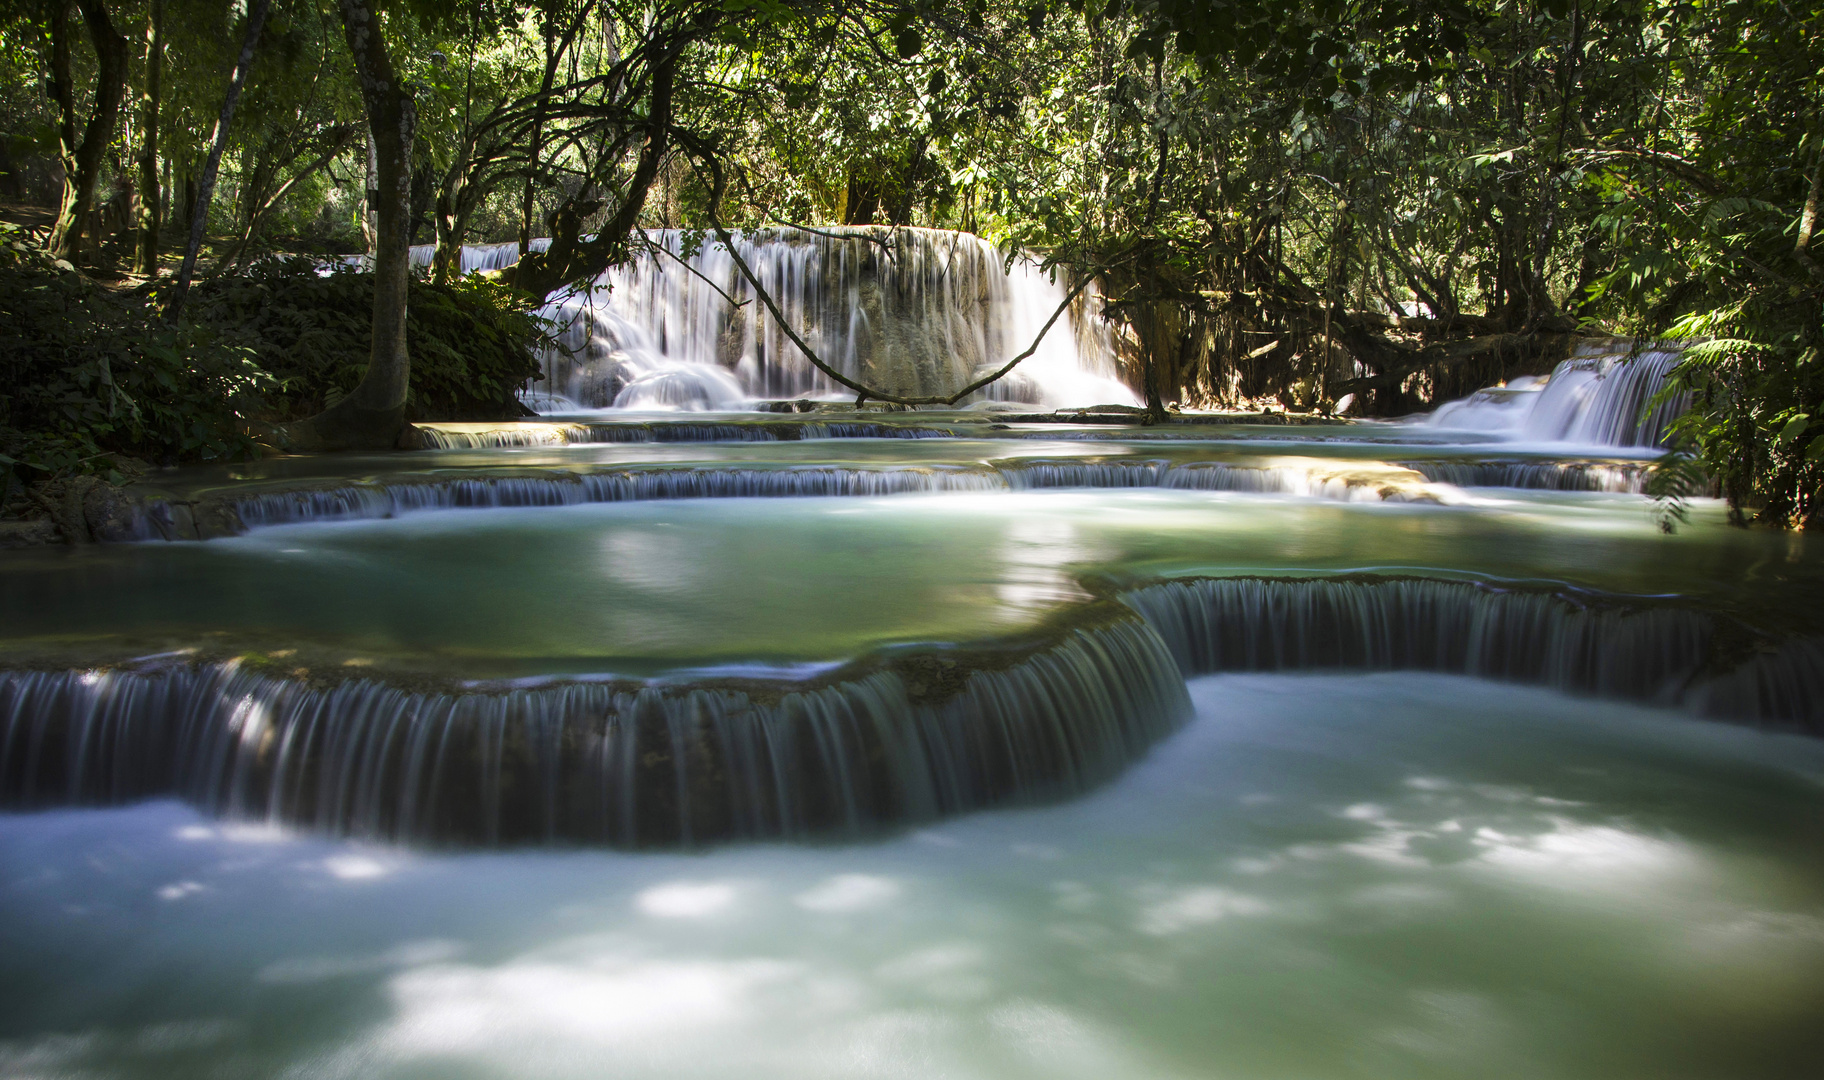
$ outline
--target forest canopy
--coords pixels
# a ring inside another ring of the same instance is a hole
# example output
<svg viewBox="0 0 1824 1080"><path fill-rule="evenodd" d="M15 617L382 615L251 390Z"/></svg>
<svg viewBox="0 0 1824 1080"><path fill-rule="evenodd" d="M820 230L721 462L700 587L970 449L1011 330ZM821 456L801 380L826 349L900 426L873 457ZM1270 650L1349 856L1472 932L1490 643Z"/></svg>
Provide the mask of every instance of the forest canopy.
<svg viewBox="0 0 1824 1080"><path fill-rule="evenodd" d="M652 248L643 229L795 225L929 226L975 232L1078 279L1096 276L1150 410L1262 401L1326 410L1347 396L1372 415L1409 413L1512 376L1549 371L1581 334L1690 339L1673 389L1695 395L1661 484L1672 494L1714 481L1740 512L1787 524L1817 517L1824 466L1824 388L1819 359L1824 272L1812 250L1820 191L1824 9L1774 0L1260 2L1187 0L893 2L889 0L541 0L10 0L0 16L0 197L55 211L43 238L52 256L145 289L173 324L185 320L187 282L243 273L269 253L372 254L373 329L361 382L289 428L298 446L391 445L405 419L414 359L407 342L408 244L436 244L432 279L449 285L462 243L553 240L500 276L529 303Z"/></svg>

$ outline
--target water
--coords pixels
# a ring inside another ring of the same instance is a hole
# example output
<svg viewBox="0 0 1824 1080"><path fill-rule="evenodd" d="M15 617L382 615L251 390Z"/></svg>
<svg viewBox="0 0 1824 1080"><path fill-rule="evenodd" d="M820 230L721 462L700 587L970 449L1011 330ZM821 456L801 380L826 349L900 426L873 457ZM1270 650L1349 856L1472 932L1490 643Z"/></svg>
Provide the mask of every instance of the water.
<svg viewBox="0 0 1824 1080"><path fill-rule="evenodd" d="M1179 672L1353 668L1464 672L1756 723L1824 730L1824 638L1817 633L1818 566L1784 538L1723 527L1713 506L1678 537L1663 536L1637 496L1463 495L1458 502L1368 501L1154 487L844 498L714 498L517 509L428 510L387 519L261 527L235 539L42 551L5 562L10 654L48 672L0 674L0 795L15 807L120 801L173 792L226 816L363 836L461 844L577 840L644 848L776 836L862 836L986 806L1080 793L1116 773L1179 724Z"/></svg>
<svg viewBox="0 0 1824 1080"><path fill-rule="evenodd" d="M1437 426L1507 434L1514 439L1588 446L1659 447L1664 443L1668 425L1689 405L1684 397L1657 401L1667 376L1683 356L1677 347L1646 347L1635 354L1631 341L1597 341L1584 343L1547 378L1524 377L1444 405L1429 416L1426 422Z"/></svg>
<svg viewBox="0 0 1824 1080"><path fill-rule="evenodd" d="M1801 1077L1815 1072L1824 989L1824 619L1824 561L1805 535L1728 528L1714 499L1671 535L1640 491L1659 436L1633 419L1664 370L1589 355L1538 389L1480 395L1424 424L1042 424L979 408L908 413L594 412L507 424L436 425L417 453L274 459L150 475L124 543L0 553L0 1076L696 1076Z"/></svg>
<svg viewBox="0 0 1824 1080"><path fill-rule="evenodd" d="M0 686L0 786L17 806L118 802L175 792L224 816L361 836L431 843L594 842L630 847L676 847L740 839L866 835L1004 802L1026 803L1081 793L1119 771L1183 721L1186 708L1179 669L1154 632L1126 615L995 656L986 668L947 654L901 654L821 683L781 687L726 669L688 686L587 683L511 688L502 693L416 692L364 679L327 689L237 660L201 668L9 675Z"/></svg>
<svg viewBox="0 0 1824 1080"><path fill-rule="evenodd" d="M288 459L192 470L142 483L144 505L129 538L192 539L282 523L388 517L435 509L562 506L582 503L713 497L859 496L899 493L1020 491L1059 487L1129 488L1277 493L1347 501L1462 502L1469 486L1628 493L1641 491L1650 463L1637 458L1569 460L1543 449L1415 444L1389 446L1372 438L1385 432L1368 428L1363 440L1268 438L1135 438L1130 428L1091 439L1058 438L1082 432L1030 431L1010 425L895 426L918 437L875 437L874 427L862 427L862 435L800 438L802 424L748 421L726 425L745 436L791 434L793 439L740 437L721 442L611 438L545 439L516 437L528 425L448 425L446 449L401 458L348 456ZM648 423L596 423L587 432L649 434ZM662 425L666 434L702 425Z"/></svg>
<svg viewBox="0 0 1824 1080"><path fill-rule="evenodd" d="M1114 785L1075 803L973 816L883 842L832 847L742 846L691 857L576 851L437 854L219 824L173 803L13 818L0 833L0 1072L15 1076L626 1077L1058 1077L1807 1077L1816 1070L1824 996L1824 865L1818 861L1821 744L1458 678L1402 676L1229 676L1193 682L1198 719Z"/></svg>
<svg viewBox="0 0 1824 1080"><path fill-rule="evenodd" d="M1819 598L1819 560L1800 538L1730 529L1716 503L1699 504L1692 526L1668 538L1639 496L1480 490L1451 503L1358 501L1238 492L1138 488L824 498L698 499L493 510L431 510L387 519L276 526L209 543L108 545L11 553L0 565L6 606L4 649L112 657L185 648L306 648L337 664L504 678L559 672L649 673L669 667L748 661L790 663L841 660L877 645L962 640L1016 632L1088 599L1097 581L1250 574L1379 572L1555 581L1602 592L1676 595L1762 620L1800 619Z"/></svg>
<svg viewBox="0 0 1824 1080"><path fill-rule="evenodd" d="M862 384L899 396L946 396L1039 342L1037 351L1010 375L977 396L1052 407L1139 403L1119 379L1098 293L1091 288L1041 340L1038 333L1066 299L1068 287L973 235L919 228L840 228L814 232L784 228L735 234L735 246L791 326L832 367ZM854 397L811 364L763 306L726 247L714 238L673 229L647 232L651 251L588 285L559 295L543 310L559 327L563 351L544 358L548 377L527 399L538 411L557 413L599 408L700 411L739 408L754 398ZM497 269L517 259L516 245L464 248L463 269ZM415 248L414 258L428 266L432 251Z"/></svg>

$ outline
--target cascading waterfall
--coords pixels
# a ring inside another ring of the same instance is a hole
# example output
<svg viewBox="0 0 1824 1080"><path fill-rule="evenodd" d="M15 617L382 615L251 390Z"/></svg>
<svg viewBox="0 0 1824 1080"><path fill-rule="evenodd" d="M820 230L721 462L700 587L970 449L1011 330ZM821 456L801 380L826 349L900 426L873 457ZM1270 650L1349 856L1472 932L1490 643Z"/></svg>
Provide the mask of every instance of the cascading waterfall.
<svg viewBox="0 0 1824 1080"><path fill-rule="evenodd" d="M948 394L1024 350L1063 300L1067 288L1020 258L1008 265L1001 250L970 234L918 228L840 227L827 230L768 229L735 234L738 250L791 325L830 364L847 376L888 393L918 397ZM677 229L648 232L653 250L552 301L543 313L558 323L565 354L546 356L547 381L527 402L540 411L599 408L715 410L742 408L753 399L852 395L813 367L765 309L719 240ZM1139 403L1119 380L1108 329L1099 316L1100 298L1088 289L1011 375L980 392L981 399L1021 401L1052 407ZM463 269L496 269L517 259L516 244L464 248ZM414 261L429 264L432 248L414 248Z"/></svg>
<svg viewBox="0 0 1824 1080"><path fill-rule="evenodd" d="M858 421L822 421L747 423L720 423L667 420L584 424L582 423L536 422L506 425L425 424L415 428L425 449L482 449L595 444L800 441L819 439L879 438L917 439L955 437L956 430Z"/></svg>
<svg viewBox="0 0 1824 1080"><path fill-rule="evenodd" d="M452 480L245 495L234 507L245 527L327 520L388 518L415 511L439 509L561 506L595 503L693 498L873 496L913 492L981 491L1003 489L993 476L955 467L860 469L831 466L806 466L774 469L720 467L567 475Z"/></svg>
<svg viewBox="0 0 1824 1080"><path fill-rule="evenodd" d="M349 835L439 843L592 842L632 847L689 846L735 839L868 834L987 806L1064 797L1087 790L1137 759L1188 715L1184 677L1218 671L1405 669L1452 672L1687 708L1708 716L1820 729L1824 721L1824 642L1799 638L1770 649L1743 626L1661 601L1459 580L1353 577L1182 579L1133 589L1044 640L949 649L892 651L803 683L704 674L645 682L606 679L420 690L363 678L325 684L271 674L238 661L186 664L152 661L110 670L0 672L0 803L16 807L113 803L174 793L214 813Z"/></svg>
<svg viewBox="0 0 1824 1080"><path fill-rule="evenodd" d="M462 273L500 270L515 264L520 257L518 241L509 241L478 245L465 245L460 248L459 269ZM412 245L408 252L413 266L428 267L434 263L435 244ZM551 243L550 238L536 238L529 241L528 250L535 252L547 251Z"/></svg>
<svg viewBox="0 0 1824 1080"><path fill-rule="evenodd" d="M1007 486L1014 491L1054 488L1122 488L1157 487L1171 490L1279 494L1351 502L1443 502L1447 493L1428 485L1416 471L1374 462L1293 459L1284 463L1240 464L1200 462L1177 465L1162 461L1050 461L1030 459L998 464Z"/></svg>
<svg viewBox="0 0 1824 1080"><path fill-rule="evenodd" d="M1440 407L1425 420L1430 425L1504 435L1517 440L1581 445L1653 448L1662 446L1668 427L1690 404L1682 395L1654 405L1650 404L1665 387L1667 377L1682 358L1682 348L1657 345L1633 354L1631 342L1610 340L1584 343L1547 378L1517 378L1504 386L1488 388Z"/></svg>
<svg viewBox="0 0 1824 1080"><path fill-rule="evenodd" d="M1708 716L1824 729L1824 642L1800 639L1769 651L1752 645L1731 655L1729 635L1752 642L1753 634L1703 613L1638 599L1602 596L1565 589L1535 589L1475 582L1407 578L1279 579L1237 577L1168 582L1126 592L1121 599L1154 626L1185 673L1330 669L1419 670L1460 673L1490 679L1541 684L1565 691L1687 707Z"/></svg>
<svg viewBox="0 0 1824 1080"><path fill-rule="evenodd" d="M553 507L599 503L696 498L864 497L914 493L1019 491L1070 488L1110 489L1137 488L1288 495L1349 502L1449 502L1453 495L1413 470L1377 463L1311 460L1279 464L1171 463L1163 461L1060 461L1014 459L977 465L857 466L702 466L435 478L235 493L209 502L210 536L232 534L256 527L321 521L388 518L429 510ZM131 532L113 539L142 540L201 539L196 506L155 499L137 507Z"/></svg>
<svg viewBox="0 0 1824 1080"><path fill-rule="evenodd" d="M1485 461L1456 462L1432 460L1400 463L1431 481L1462 487L1496 487L1564 491L1589 491L1631 494L1643 494L1652 466L1647 463L1591 462Z"/></svg>
<svg viewBox="0 0 1824 1080"><path fill-rule="evenodd" d="M492 690L421 692L359 679L325 687L260 673L235 662L134 671L0 673L0 802L14 806L106 804L173 792L217 814L294 825L334 834L452 843L598 842L633 847L689 845L734 839L866 834L984 806L1065 797L1107 779L1184 721L1190 708L1178 669L1152 629L1128 614L1024 650L895 655L856 674L818 685L757 686L578 683Z"/></svg>

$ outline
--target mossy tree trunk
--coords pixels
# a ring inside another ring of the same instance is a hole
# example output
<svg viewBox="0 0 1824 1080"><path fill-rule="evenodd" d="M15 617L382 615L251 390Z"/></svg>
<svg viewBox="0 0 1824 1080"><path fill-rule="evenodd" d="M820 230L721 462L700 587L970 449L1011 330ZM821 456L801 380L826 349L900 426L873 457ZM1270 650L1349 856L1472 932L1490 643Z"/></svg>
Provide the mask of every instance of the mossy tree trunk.
<svg viewBox="0 0 1824 1080"><path fill-rule="evenodd" d="M412 156L418 119L411 89L401 82L388 50L382 16L371 0L340 0L339 9L347 42L355 65L372 140L377 187L373 210L375 233L373 257L375 284L371 349L367 371L357 387L329 409L289 430L294 442L306 449L382 449L394 446L403 430L410 370L406 331L410 262Z"/></svg>
<svg viewBox="0 0 1824 1080"><path fill-rule="evenodd" d="M51 30L53 91L59 114L59 156L65 172L64 187L49 249L59 258L72 259L79 253L105 153L116 133L127 74L127 39L115 29L104 0L76 0L97 56L96 90L93 107L81 139L77 140L69 7L65 0L52 0Z"/></svg>

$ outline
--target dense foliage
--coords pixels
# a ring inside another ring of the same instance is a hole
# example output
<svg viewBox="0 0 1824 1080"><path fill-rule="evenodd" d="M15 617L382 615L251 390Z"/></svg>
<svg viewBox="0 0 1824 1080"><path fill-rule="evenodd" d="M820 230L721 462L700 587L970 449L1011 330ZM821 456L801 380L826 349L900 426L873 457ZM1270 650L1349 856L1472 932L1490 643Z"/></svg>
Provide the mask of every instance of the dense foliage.
<svg viewBox="0 0 1824 1080"><path fill-rule="evenodd" d="M116 473L115 454L159 462L232 458L250 453L254 445L243 422L278 384L259 366L252 350L206 325L168 326L149 310L145 298L117 294L50 260L8 228L0 256L0 382L0 486L8 497L16 486L53 475L85 472Z"/></svg>
<svg viewBox="0 0 1824 1080"><path fill-rule="evenodd" d="M91 472L118 479L126 458L160 464L245 458L276 439L272 426L315 413L355 387L364 373L373 277L349 266L325 275L312 260L264 260L238 274L217 276L200 287L187 317L174 325L159 317L156 295L110 290L51 258L8 225L0 228L0 382L0 496L50 477ZM410 405L412 415L448 419L502 419L525 414L515 392L540 375L535 356L547 333L522 296L482 278L440 286L415 282L408 331L418 360Z"/></svg>
<svg viewBox="0 0 1824 1080"><path fill-rule="evenodd" d="M1793 524L1824 513L1824 390L1817 373L1824 274L1812 253L1824 125L1824 6L1779 0L1113 0L496 0L274 0L241 108L226 135L222 191L205 212L225 270L268 248L392 252L397 276L407 241L437 244L436 281L450 282L461 243L553 235L557 243L508 275L534 297L637 253L650 226L862 223L966 228L1044 258L1067 277L1100 276L1126 356L1152 407L1271 400L1322 410L1346 396L1373 414L1403 413L1511 376L1546 371L1585 331L1701 339L1678 378L1697 397L1663 487L1674 494L1701 469L1746 517ZM31 149L75 166L106 84L97 11L126 38L128 105L110 141L98 206L165 204L180 225L247 19L225 0L48 0L0 17L0 113L14 158ZM406 347L377 342L368 373L394 380L373 415L396 406L410 365L418 408L441 398ZM73 91L42 92L62 40ZM345 393L348 370L315 383L313 403ZM406 303L403 287L385 286L379 308ZM166 59L159 91L148 90L153 56ZM378 32L356 51L351 19Z"/></svg>
<svg viewBox="0 0 1824 1080"><path fill-rule="evenodd" d="M190 302L189 314L250 350L283 390L263 402L262 419L277 424L313 415L353 390L364 374L371 330L373 276L345 263L325 273L312 258L260 260L239 274L220 276L202 284ZM407 330L415 365L407 412L412 419L501 420L528 414L515 395L527 382L541 377L534 351L548 339L543 321L532 314L525 296L482 278L469 276L441 286L418 280L412 286Z"/></svg>

